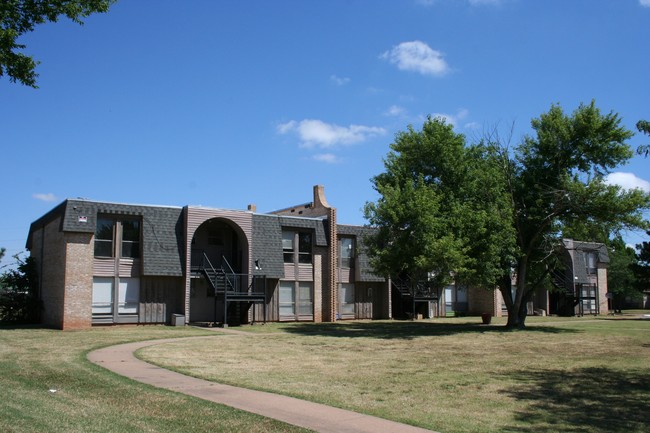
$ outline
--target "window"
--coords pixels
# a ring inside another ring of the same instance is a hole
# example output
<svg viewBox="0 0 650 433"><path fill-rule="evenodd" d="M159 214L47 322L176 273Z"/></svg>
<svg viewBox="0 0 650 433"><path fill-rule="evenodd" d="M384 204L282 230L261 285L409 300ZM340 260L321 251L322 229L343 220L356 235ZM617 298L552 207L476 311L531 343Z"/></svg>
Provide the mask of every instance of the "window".
<svg viewBox="0 0 650 433"><path fill-rule="evenodd" d="M586 266L587 274L593 275L597 273L597 253L595 252L587 252L585 257L586 261Z"/></svg>
<svg viewBox="0 0 650 433"><path fill-rule="evenodd" d="M299 251L298 262L304 264L308 264L312 263L312 248L311 233L298 233L299 245Z"/></svg>
<svg viewBox="0 0 650 433"><path fill-rule="evenodd" d="M125 278L123 277L119 279L118 302L118 314L138 314L139 294L139 278Z"/></svg>
<svg viewBox="0 0 650 433"><path fill-rule="evenodd" d="M112 315L113 311L113 288L114 278L96 277L93 280L92 303L92 315Z"/></svg>
<svg viewBox="0 0 650 433"><path fill-rule="evenodd" d="M116 311L118 315L134 315L138 313L139 301L140 299L139 294L140 282L139 278L122 277L117 278L113 277L93 277L92 304L92 315L98 317L112 317ZM114 292L117 286L117 293Z"/></svg>
<svg viewBox="0 0 650 433"><path fill-rule="evenodd" d="M312 238L311 233L305 232L282 231L282 239L283 257L284 263L295 263L296 259L299 264L312 264ZM295 246L298 245L297 252Z"/></svg>
<svg viewBox="0 0 650 433"><path fill-rule="evenodd" d="M282 231L282 243L283 251L284 263L293 263L294 259L294 244L295 232L290 232Z"/></svg>
<svg viewBox="0 0 650 433"><path fill-rule="evenodd" d="M355 315L355 303L354 288L354 284L350 283L341 283L339 289L339 313L341 316L346 315Z"/></svg>
<svg viewBox="0 0 650 433"><path fill-rule="evenodd" d="M121 222L122 232L122 252L121 257L136 258L140 258L140 222L136 220L126 220Z"/></svg>
<svg viewBox="0 0 650 433"><path fill-rule="evenodd" d="M113 257L113 237L114 221L110 219L98 218L95 235L94 255L98 257Z"/></svg>
<svg viewBox="0 0 650 433"><path fill-rule="evenodd" d="M313 315L313 288L311 282L298 282L298 315Z"/></svg>
<svg viewBox="0 0 650 433"><path fill-rule="evenodd" d="M134 219L118 220L106 217L99 217L97 221L95 236L95 243L94 248L96 257L116 257L117 252L119 252L119 257L130 258L140 258L140 221ZM118 244L116 249L116 243Z"/></svg>
<svg viewBox="0 0 650 433"><path fill-rule="evenodd" d="M307 282L281 281L279 287L279 313L282 318L287 319L293 319L297 320L301 316L313 317L313 286L311 282Z"/></svg>
<svg viewBox="0 0 650 433"><path fill-rule="evenodd" d="M342 238L339 240L340 258L340 266L343 268L349 268L353 267L354 261L354 242L352 238Z"/></svg>
<svg viewBox="0 0 650 433"><path fill-rule="evenodd" d="M294 286L294 282L287 282L281 281L279 289L279 312L280 316L295 316L295 309Z"/></svg>

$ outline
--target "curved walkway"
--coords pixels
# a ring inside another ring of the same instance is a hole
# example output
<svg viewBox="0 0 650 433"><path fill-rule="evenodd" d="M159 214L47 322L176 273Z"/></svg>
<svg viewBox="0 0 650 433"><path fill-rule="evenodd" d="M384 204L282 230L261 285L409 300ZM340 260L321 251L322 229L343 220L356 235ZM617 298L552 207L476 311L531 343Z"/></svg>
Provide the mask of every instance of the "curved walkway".
<svg viewBox="0 0 650 433"><path fill-rule="evenodd" d="M281 395L230 386L195 378L161 368L137 359L133 353L141 348L181 340L185 338L154 340L123 344L104 348L93 351L88 354L88 359L92 362L116 373L146 384L178 392L225 405L324 433L373 433L380 432L403 433L423 433L432 431L375 417ZM211 337L188 337L192 338L213 338Z"/></svg>

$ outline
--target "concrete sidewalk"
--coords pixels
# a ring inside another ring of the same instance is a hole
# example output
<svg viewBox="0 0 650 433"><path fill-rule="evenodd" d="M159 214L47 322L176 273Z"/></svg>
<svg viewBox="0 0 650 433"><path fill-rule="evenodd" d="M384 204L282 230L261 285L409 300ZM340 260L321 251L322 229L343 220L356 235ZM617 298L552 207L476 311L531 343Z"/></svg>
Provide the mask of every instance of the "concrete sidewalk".
<svg viewBox="0 0 650 433"><path fill-rule="evenodd" d="M417 433L432 432L428 430L328 406L281 395L224 385L187 376L149 364L134 357L134 351L144 347L182 340L183 338L145 341L108 347L90 352L87 357L92 362L116 373L140 382L218 403L324 433L375 433L379 432L402 433ZM214 338L212 337L189 337L193 338Z"/></svg>

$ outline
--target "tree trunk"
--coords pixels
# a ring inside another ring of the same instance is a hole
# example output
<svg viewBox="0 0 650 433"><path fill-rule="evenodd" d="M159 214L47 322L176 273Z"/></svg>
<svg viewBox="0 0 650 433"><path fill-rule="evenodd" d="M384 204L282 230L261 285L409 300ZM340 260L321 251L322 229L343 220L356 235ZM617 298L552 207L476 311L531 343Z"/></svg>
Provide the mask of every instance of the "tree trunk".
<svg viewBox="0 0 650 433"><path fill-rule="evenodd" d="M526 308L525 304L519 303L513 304L512 308L508 308L508 320L505 328L512 329L521 329L525 328Z"/></svg>
<svg viewBox="0 0 650 433"><path fill-rule="evenodd" d="M517 278L515 298L513 300L511 294L508 294L512 301L511 303L505 302L508 310L508 320L506 326L509 329L521 329L525 328L525 321L527 314L527 304L530 294L526 292L527 269L527 260L524 258L519 261L517 269Z"/></svg>

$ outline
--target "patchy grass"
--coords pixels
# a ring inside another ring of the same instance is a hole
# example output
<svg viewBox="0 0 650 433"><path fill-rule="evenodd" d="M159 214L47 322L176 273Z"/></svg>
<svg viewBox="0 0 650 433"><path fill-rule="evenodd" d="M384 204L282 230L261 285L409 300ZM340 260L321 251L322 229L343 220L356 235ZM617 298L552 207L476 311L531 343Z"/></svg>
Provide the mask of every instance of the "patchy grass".
<svg viewBox="0 0 650 433"><path fill-rule="evenodd" d="M96 328L86 331L66 332L33 328L0 328L0 388L3 392L0 407L0 431L5 432L255 432L302 432L307 431L259 416L201 400L140 384L118 376L87 361L85 354L93 348L132 341L161 338L202 335L207 333L196 329L155 326L141 327L122 327Z"/></svg>
<svg viewBox="0 0 650 433"><path fill-rule="evenodd" d="M286 394L445 432L611 432L645 432L650 430L647 413L650 389L650 320L637 320L631 316L612 318L529 318L526 331L506 331L500 326L483 326L478 318L459 318L412 322L341 322L334 324L271 324L237 328L248 331L247 335L225 335L208 341L188 341L149 347L139 351L139 357L181 372L219 382Z"/></svg>

